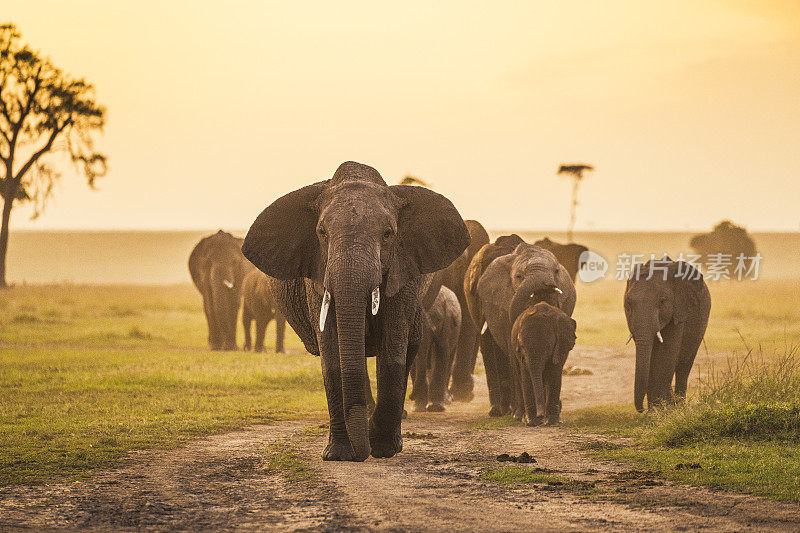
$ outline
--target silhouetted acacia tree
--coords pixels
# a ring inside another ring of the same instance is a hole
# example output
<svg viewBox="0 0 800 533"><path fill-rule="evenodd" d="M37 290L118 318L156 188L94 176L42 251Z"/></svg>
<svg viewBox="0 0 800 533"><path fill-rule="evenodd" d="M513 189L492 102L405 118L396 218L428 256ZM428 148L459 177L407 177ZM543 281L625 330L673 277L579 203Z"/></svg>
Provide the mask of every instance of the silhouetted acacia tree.
<svg viewBox="0 0 800 533"><path fill-rule="evenodd" d="M573 180L572 195L567 233L567 241L572 243L573 237L573 230L576 218L576 210L578 203L577 197L579 184L584 177L584 172L594 170L593 166L586 164L562 164L559 168L557 174L568 174Z"/></svg>
<svg viewBox="0 0 800 533"><path fill-rule="evenodd" d="M41 213L60 175L56 168L66 162L71 162L78 173L85 176L90 187L106 173L106 156L95 151L92 134L103 130L105 108L94 102L94 88L84 80L71 77L52 64L50 60L20 42L20 35L13 24L2 24L0 28L0 195L3 199L2 224L0 231L0 287L6 287L6 258L8 247L10 215L15 202L32 202L34 207L34 218Z"/></svg>

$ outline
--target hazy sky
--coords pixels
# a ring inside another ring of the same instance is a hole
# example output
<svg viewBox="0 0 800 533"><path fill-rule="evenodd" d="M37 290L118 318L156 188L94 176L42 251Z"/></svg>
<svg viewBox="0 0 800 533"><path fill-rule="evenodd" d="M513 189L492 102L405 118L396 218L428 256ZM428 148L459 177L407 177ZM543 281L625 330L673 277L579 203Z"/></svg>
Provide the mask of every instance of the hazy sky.
<svg viewBox="0 0 800 533"><path fill-rule="evenodd" d="M598 168L581 186L578 229L703 229L726 217L755 229L797 229L800 222L800 5L799 1L669 0L422 2L109 1L3 0L2 18L16 23L27 41L65 69L96 84L99 101L108 107L108 124L101 144L110 157L110 172L92 192L73 175L66 175L45 214L31 223L25 210L15 210L13 228L246 228L263 207L283 193L331 175L340 162L352 159L375 166L390 183L408 173L421 177L450 198L465 217L477 218L490 228L565 228L571 185L554 174L560 162L589 162Z"/></svg>

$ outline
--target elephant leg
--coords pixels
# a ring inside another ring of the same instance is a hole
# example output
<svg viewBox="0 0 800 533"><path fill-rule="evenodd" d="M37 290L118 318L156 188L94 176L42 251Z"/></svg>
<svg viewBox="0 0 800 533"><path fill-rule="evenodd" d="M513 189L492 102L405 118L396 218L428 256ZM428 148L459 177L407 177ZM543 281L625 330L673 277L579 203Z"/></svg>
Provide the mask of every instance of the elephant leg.
<svg viewBox="0 0 800 533"><path fill-rule="evenodd" d="M427 377L428 363L427 361L428 357L427 350L423 347L427 344L423 342L413 363L411 372L412 382L412 396L414 403L414 411L419 412L425 411L428 401L428 382Z"/></svg>
<svg viewBox="0 0 800 533"><path fill-rule="evenodd" d="M336 328L329 328L325 331L317 334L321 354L320 358L330 420L329 429L329 441L323 452L323 460L351 461L355 460L355 455L347 433L343 407L341 370L337 335Z"/></svg>
<svg viewBox="0 0 800 533"><path fill-rule="evenodd" d="M688 379L690 374L698 351L702 342L703 335L695 333L689 334L685 327L683 341L682 341L675 372L675 394L677 398L681 399L685 398L688 385Z"/></svg>
<svg viewBox="0 0 800 533"><path fill-rule="evenodd" d="M491 408L489 414L491 416L504 416L507 412L507 408L504 400L502 378L502 373L499 367L498 354L500 350L496 343L488 330L481 335L480 342L481 352L485 368Z"/></svg>
<svg viewBox="0 0 800 533"><path fill-rule="evenodd" d="M246 351L250 350L252 346L251 333L251 329L252 317L245 306L242 313L242 323L244 331L244 338L245 340L243 349Z"/></svg>
<svg viewBox="0 0 800 533"><path fill-rule="evenodd" d="M515 419L521 422L525 414L524 407L524 402L522 394L522 370L516 357L512 356L508 358L510 368L512 392L511 399L512 411Z"/></svg>
<svg viewBox="0 0 800 533"><path fill-rule="evenodd" d="M255 339L254 350L258 352L264 352L264 345L266 330L270 319L269 317L259 316L256 320L256 335Z"/></svg>
<svg viewBox="0 0 800 533"><path fill-rule="evenodd" d="M560 397L562 382L562 369L551 364L546 377L547 406L546 409L547 425L557 425L562 423L560 415L562 407Z"/></svg>
<svg viewBox="0 0 800 533"><path fill-rule="evenodd" d="M528 367L523 361L517 361L518 368L520 369L523 401L525 414L523 420L526 425L531 426L537 425L537 412L532 377Z"/></svg>
<svg viewBox="0 0 800 533"><path fill-rule="evenodd" d="M448 344L449 340L446 333L432 342L430 356L430 364L431 370L430 374L429 397L430 404L426 410L433 412L441 412L445 410L445 396L447 389L447 384L450 377L451 362L450 357L451 348Z"/></svg>
<svg viewBox="0 0 800 533"><path fill-rule="evenodd" d="M410 301L400 297L387 303L385 309L382 345L376 358L377 376L377 397L375 411L370 421L369 432L371 455L376 458L390 458L402 450L403 442L401 431L401 424L409 375L420 345L423 318L421 309L407 310L403 308ZM415 287L408 288L416 291Z"/></svg>
<svg viewBox="0 0 800 533"><path fill-rule="evenodd" d="M462 321L458 342L452 365L452 377L450 389L454 401L470 402L474 397L474 382L473 375L481 336L469 316ZM466 301L461 302L461 310L467 310Z"/></svg>
<svg viewBox="0 0 800 533"><path fill-rule="evenodd" d="M676 371L680 336L682 332L682 328L671 325L662 330L663 342L655 341L650 368L650 377L648 387L648 408L669 405L673 400L672 381Z"/></svg>
<svg viewBox="0 0 800 533"><path fill-rule="evenodd" d="M208 327L208 342L210 349L215 350L220 349L221 345L216 317L213 307L213 303L210 296L203 295L203 305Z"/></svg>
<svg viewBox="0 0 800 533"><path fill-rule="evenodd" d="M285 337L286 319L280 312L276 312L275 316L276 324L276 336L275 349L276 353L285 353L285 346L284 348Z"/></svg>

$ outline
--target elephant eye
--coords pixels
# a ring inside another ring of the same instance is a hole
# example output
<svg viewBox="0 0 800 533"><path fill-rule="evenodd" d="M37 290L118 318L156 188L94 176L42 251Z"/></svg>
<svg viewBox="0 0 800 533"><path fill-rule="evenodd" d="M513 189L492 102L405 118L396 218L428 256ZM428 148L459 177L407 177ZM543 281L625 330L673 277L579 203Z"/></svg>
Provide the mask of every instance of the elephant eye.
<svg viewBox="0 0 800 533"><path fill-rule="evenodd" d="M383 232L383 238L385 241L390 239L393 233L390 227Z"/></svg>
<svg viewBox="0 0 800 533"><path fill-rule="evenodd" d="M318 232L321 237L326 238L327 238L327 233L324 227L320 226L318 229Z"/></svg>

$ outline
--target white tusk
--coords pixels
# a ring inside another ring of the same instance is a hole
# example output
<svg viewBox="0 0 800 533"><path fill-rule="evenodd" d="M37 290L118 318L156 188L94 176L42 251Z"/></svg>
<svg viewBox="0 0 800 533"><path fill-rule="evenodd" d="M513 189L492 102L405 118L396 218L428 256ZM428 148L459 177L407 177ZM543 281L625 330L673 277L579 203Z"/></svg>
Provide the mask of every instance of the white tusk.
<svg viewBox="0 0 800 533"><path fill-rule="evenodd" d="M560 294L563 294L563 292L560 288L556 287L555 286L554 291Z"/></svg>
<svg viewBox="0 0 800 533"><path fill-rule="evenodd" d="M326 289L323 297L320 314L319 328L321 332L324 331L324 328L328 312L329 306L331 300L331 296L327 289Z"/></svg>
<svg viewBox="0 0 800 533"><path fill-rule="evenodd" d="M656 333L658 334L656 335L660 343L663 343L664 341L661 333L660 331Z"/></svg>
<svg viewBox="0 0 800 533"><path fill-rule="evenodd" d="M223 280L223 283L227 288L232 289L234 286L234 284L230 281L226 279L227 280Z"/></svg>
<svg viewBox="0 0 800 533"><path fill-rule="evenodd" d="M380 291L378 286L372 291L371 298L371 311L373 316L376 315L379 309L380 299Z"/></svg>
<svg viewBox="0 0 800 533"><path fill-rule="evenodd" d="M626 342L626 345L628 345L633 338L633 335L632 332Z"/></svg>
<svg viewBox="0 0 800 533"><path fill-rule="evenodd" d="M488 327L488 323L484 322L481 332L481 334L485 333Z"/></svg>

